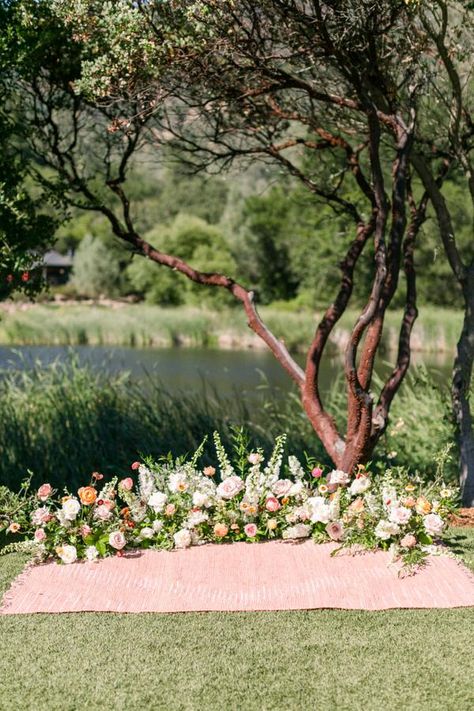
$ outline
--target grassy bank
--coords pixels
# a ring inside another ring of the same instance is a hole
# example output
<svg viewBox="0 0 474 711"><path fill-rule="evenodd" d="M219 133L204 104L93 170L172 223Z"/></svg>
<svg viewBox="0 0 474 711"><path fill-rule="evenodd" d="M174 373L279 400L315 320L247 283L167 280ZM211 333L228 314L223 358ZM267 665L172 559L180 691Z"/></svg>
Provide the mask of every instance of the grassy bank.
<svg viewBox="0 0 474 711"><path fill-rule="evenodd" d="M291 452L302 458L306 451L323 462L329 462L302 409L296 393L284 393L264 388L252 393L251 399L238 392L226 400L208 390L206 394L169 394L153 376L138 382L127 376L102 376L72 361L22 372L10 372L0 380L0 483L16 488L28 469L35 473L35 483L47 480L55 485L76 487L95 470L110 474L123 474L141 453L157 456L172 451L176 456L194 450L205 436L218 429L228 444L230 424L245 425L256 444L269 451L276 435L286 431ZM428 476L433 469L433 455L454 437L448 414L448 396L438 389L424 373L415 371L394 403L392 421L394 425L380 444L376 458L386 461L384 452L398 452L391 462L418 469ZM345 399L336 383L326 399L328 407L343 428ZM450 476L456 478L456 465L454 459L449 468Z"/></svg>
<svg viewBox="0 0 474 711"><path fill-rule="evenodd" d="M169 309L141 304L126 304L118 302L106 305L54 304L2 304L0 312L0 344L25 345L118 345L144 347L183 346L233 348L262 348L264 344L248 329L242 309L229 309L217 312L189 307ZM422 308L413 336L413 347L415 351L431 353L453 353L461 328L462 315L459 311L428 308ZM318 319L318 313L286 311L265 306L260 310L265 320L276 335L285 340L290 350L304 352L307 348ZM337 353L345 343L350 330L358 315L355 311L348 311L331 336L331 349ZM387 315L383 346L387 352L396 349L401 312L392 312Z"/></svg>
<svg viewBox="0 0 474 711"><path fill-rule="evenodd" d="M467 711L472 708L473 658L467 653L471 646L473 609L445 610L397 610L377 613L327 610L289 612L152 614L93 614L31 615L0 617L0 633L7 642L0 658L1 708L28 711L100 711L119 711L127 709L169 709L188 711L220 709L258 711L295 711L301 708L380 711L394 711L402 707L410 711ZM25 561L17 553L0 558L0 591L21 569ZM458 547L474 562L474 532L462 528L451 533Z"/></svg>

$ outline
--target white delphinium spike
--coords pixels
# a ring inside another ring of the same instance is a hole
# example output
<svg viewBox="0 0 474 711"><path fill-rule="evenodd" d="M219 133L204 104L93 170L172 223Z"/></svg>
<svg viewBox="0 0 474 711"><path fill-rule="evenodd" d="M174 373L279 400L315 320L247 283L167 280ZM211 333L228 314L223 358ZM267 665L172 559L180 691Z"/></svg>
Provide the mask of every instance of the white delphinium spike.
<svg viewBox="0 0 474 711"><path fill-rule="evenodd" d="M110 496L111 492L115 490L118 482L118 477L113 477L110 481L106 483L98 494L97 499L107 499L111 498Z"/></svg>
<svg viewBox="0 0 474 711"><path fill-rule="evenodd" d="M303 478L305 473L303 468L296 456L290 455L288 458L288 463L289 469L295 480L299 480Z"/></svg>
<svg viewBox="0 0 474 711"><path fill-rule="evenodd" d="M143 500L147 500L151 495L155 489L155 478L152 472L148 468L143 465L139 466L138 485L139 497Z"/></svg>
<svg viewBox="0 0 474 711"><path fill-rule="evenodd" d="M274 448L271 456L264 470L266 485L269 490L279 478L283 456L284 449L287 437L285 433L276 438Z"/></svg>
<svg viewBox="0 0 474 711"><path fill-rule="evenodd" d="M221 440L218 432L214 432L213 436L216 452L221 474L221 480L231 476L235 475L235 472L231 464L227 454Z"/></svg>

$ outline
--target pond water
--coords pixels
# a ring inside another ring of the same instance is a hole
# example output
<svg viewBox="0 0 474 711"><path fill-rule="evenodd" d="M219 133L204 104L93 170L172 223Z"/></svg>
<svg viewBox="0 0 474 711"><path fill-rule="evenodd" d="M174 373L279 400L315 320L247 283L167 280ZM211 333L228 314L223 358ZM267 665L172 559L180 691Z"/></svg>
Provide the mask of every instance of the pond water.
<svg viewBox="0 0 474 711"><path fill-rule="evenodd" d="M81 364L87 364L92 368L112 375L128 371L135 379L145 378L148 374L161 381L169 391L188 390L198 391L208 387L214 388L222 394L228 394L236 390L250 393L267 381L270 386L286 390L291 387L291 380L270 352L247 350L243 351L175 348L150 349L92 346L67 347L59 346L30 346L8 347L0 346L0 370L24 369L36 365L43 367L57 360L65 361L74 353ZM415 365L425 364L439 382L448 382L453 357L448 354L423 355L415 354L413 360ZM322 367L321 380L322 391L329 389L341 371L341 361L335 358L326 360ZM388 371L391 365L381 358L376 371L381 375ZM296 357L302 366L304 359Z"/></svg>

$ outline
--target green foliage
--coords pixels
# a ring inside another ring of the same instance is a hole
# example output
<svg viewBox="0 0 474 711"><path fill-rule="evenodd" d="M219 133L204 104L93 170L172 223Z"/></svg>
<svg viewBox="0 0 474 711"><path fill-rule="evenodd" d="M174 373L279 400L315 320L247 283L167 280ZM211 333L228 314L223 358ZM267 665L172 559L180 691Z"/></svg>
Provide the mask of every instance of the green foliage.
<svg viewBox="0 0 474 711"><path fill-rule="evenodd" d="M209 272L215 271L231 274L235 274L235 264L224 238L219 229L208 224L200 218L180 214L169 227L157 227L145 236L151 244L156 244L163 251L168 252L185 260L198 270ZM216 306L232 303L231 297L226 298L222 293L196 285L183 276L147 260L136 258L127 269L127 275L134 290L139 294L143 294L149 303L168 305L176 305L186 303L210 303Z"/></svg>
<svg viewBox="0 0 474 711"><path fill-rule="evenodd" d="M119 263L103 241L88 235L81 242L75 254L73 272L71 283L79 294L94 297L102 295L111 296L117 295L120 291L121 276Z"/></svg>

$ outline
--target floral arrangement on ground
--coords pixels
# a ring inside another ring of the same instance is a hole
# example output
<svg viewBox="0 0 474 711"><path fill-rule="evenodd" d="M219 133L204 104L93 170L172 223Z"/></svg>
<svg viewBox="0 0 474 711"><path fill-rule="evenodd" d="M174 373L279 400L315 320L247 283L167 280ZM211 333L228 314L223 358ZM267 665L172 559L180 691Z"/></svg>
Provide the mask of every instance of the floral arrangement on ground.
<svg viewBox="0 0 474 711"><path fill-rule="evenodd" d="M340 544L335 553L345 547L390 550L393 559L412 569L422 563L442 535L448 516L454 509L458 492L439 478L428 486L398 467L375 474L361 465L353 475L340 470L326 471L309 457L304 465L292 454L284 460L285 436L277 438L273 452L266 462L262 450L250 451L245 431L238 429L234 433L232 457L225 451L218 433L213 434L218 466L198 467L204 448L204 442L190 459L164 457L157 462L147 459L131 464L132 475L119 480L116 476L104 484L102 473L93 473L89 484L80 488L76 495L66 491L60 496L47 482L32 493L28 479L24 482L19 495L12 495L7 510L0 513L0 529L27 540L7 546L8 550L25 546L33 548L39 561L52 557L67 565L79 560L96 561L104 556L121 555L129 549L182 549L207 543L254 542L277 539L294 540L312 537L316 543L335 541Z"/></svg>

